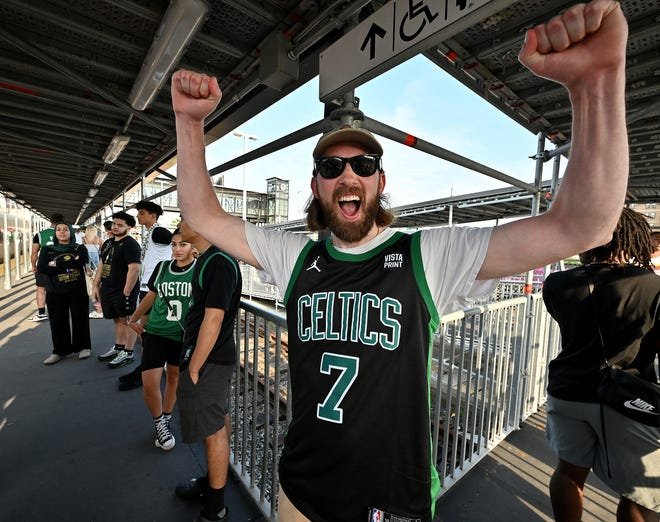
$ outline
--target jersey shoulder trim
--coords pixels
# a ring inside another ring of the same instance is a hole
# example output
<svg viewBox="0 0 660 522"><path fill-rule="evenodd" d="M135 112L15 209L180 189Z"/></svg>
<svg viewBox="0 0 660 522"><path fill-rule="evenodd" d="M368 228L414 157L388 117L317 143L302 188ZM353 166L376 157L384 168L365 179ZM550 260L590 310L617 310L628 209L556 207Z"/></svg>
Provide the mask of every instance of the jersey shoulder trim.
<svg viewBox="0 0 660 522"><path fill-rule="evenodd" d="M298 276L302 270L302 267L307 257L310 250L320 243L316 241L309 240L307 244L303 247L297 259L291 274L289 281L283 300L285 307L296 280Z"/></svg>

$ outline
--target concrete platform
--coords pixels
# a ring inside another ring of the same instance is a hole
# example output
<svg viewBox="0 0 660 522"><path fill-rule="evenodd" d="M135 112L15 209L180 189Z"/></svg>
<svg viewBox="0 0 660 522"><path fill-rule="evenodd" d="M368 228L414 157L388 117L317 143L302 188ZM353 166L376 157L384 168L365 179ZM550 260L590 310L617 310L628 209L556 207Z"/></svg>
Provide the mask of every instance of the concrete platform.
<svg viewBox="0 0 660 522"><path fill-rule="evenodd" d="M200 508L183 502L172 494L177 481L204 473L205 465L203 446L179 444L169 453L154 447L152 422L141 396L141 389L124 392L117 391L117 377L129 371L134 365L111 371L95 357L107 350L114 342L111 320L91 319L93 357L83 361L70 357L48 368L41 362L51 351L49 322L33 323L26 320L35 313L33 278L27 276L10 291L0 291L0 522L46 521L51 522L168 522L193 520ZM513 433L443 496L438 503L436 520L483 522L553 521L547 487L555 460L545 441L543 412L526 421L521 430ZM616 499L595 477L589 476L584 522L615 520ZM263 519L236 479L232 479L226 492L233 522L244 522ZM178 435L178 419L175 409L174 428Z"/></svg>
<svg viewBox="0 0 660 522"><path fill-rule="evenodd" d="M188 445L179 442L171 452L164 452L153 445L153 424L142 398L141 388L124 392L117 391L117 377L129 371L136 363L112 371L95 356L107 350L114 342L112 321L101 319L91 319L93 357L81 361L72 356L52 366L43 366L42 361L52 350L48 321L33 323L27 320L35 313L33 277L25 277L9 292L0 290L0 489L0 520L4 522L46 521L51 522L115 522L119 521L158 522L192 521L202 507L177 499L172 492L178 481L205 473L205 458L202 444ZM225 498L234 522L263 519L236 480L230 480ZM175 409L173 427L176 436L179 432L178 417Z"/></svg>

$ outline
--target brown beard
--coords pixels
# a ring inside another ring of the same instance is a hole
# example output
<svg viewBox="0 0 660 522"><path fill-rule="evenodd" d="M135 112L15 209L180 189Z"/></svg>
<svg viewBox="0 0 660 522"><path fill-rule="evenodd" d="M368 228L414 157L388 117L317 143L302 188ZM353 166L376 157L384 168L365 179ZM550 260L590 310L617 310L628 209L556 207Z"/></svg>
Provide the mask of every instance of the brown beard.
<svg viewBox="0 0 660 522"><path fill-rule="evenodd" d="M377 196L367 202L365 194L361 191L345 187L334 190L332 203L328 205L319 200L324 215L326 216L328 228L338 239L349 243L356 242L364 238L372 228L380 209L380 200ZM361 203L360 209L362 216L360 220L356 222L346 222L340 216L340 212L337 208L338 202L341 196L356 194L360 197Z"/></svg>

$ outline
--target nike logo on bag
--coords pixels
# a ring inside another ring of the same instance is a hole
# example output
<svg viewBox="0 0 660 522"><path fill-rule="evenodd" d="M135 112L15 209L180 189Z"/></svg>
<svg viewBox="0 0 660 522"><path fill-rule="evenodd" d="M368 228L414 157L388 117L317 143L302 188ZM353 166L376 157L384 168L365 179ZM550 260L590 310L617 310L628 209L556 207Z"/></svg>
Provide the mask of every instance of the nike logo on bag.
<svg viewBox="0 0 660 522"><path fill-rule="evenodd" d="M633 410L642 412L654 415L659 415L653 411L655 409L654 406L638 398L631 401L632 400L625 401L624 404L625 407Z"/></svg>

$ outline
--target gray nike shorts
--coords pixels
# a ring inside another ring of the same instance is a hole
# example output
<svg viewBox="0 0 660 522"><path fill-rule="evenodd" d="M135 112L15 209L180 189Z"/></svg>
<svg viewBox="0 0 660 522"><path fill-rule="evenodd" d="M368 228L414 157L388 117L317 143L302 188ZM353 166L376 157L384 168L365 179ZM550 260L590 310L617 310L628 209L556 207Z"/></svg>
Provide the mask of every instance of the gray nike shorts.
<svg viewBox="0 0 660 522"><path fill-rule="evenodd" d="M571 464L585 468L591 468L600 479L618 494L642 506L655 511L660 511L660 428L651 427L629 419L611 408L604 406L605 441L607 445L606 453L602 434L600 404L568 401L548 396L546 435L551 448L559 458Z"/></svg>

